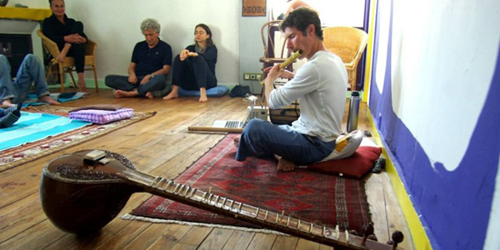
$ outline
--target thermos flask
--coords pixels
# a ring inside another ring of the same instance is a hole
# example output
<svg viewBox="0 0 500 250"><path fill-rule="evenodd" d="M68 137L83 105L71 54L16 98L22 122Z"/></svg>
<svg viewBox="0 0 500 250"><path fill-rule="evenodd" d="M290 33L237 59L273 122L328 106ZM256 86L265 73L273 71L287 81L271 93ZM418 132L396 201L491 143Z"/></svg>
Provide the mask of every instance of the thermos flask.
<svg viewBox="0 0 500 250"><path fill-rule="evenodd" d="M350 132L357 129L358 123L359 101L360 102L359 92L355 91L353 91L351 95L347 123L347 132Z"/></svg>

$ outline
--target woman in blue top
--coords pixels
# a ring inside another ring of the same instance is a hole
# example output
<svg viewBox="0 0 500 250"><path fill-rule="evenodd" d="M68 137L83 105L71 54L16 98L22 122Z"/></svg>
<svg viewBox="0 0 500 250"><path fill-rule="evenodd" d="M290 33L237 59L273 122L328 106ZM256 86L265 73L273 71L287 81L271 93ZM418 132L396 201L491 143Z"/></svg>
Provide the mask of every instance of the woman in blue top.
<svg viewBox="0 0 500 250"><path fill-rule="evenodd" d="M215 65L217 61L217 49L212 40L212 33L209 27L204 24L198 24L195 28L195 44L189 46L184 49L180 53L175 59L173 65L173 78L172 82L173 88L169 94L162 99L167 100L173 99L178 97L178 91L179 87L185 90L200 90L200 97L199 102L207 102L206 90L217 86L217 80L215 74Z"/></svg>

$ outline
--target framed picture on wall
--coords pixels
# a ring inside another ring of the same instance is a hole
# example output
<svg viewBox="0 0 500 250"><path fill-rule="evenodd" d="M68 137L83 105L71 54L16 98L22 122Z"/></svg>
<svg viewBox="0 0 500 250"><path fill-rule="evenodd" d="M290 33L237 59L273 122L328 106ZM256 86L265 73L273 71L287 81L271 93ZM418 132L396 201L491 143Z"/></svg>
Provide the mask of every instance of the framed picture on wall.
<svg viewBox="0 0 500 250"><path fill-rule="evenodd" d="M259 16L266 16L266 0L241 0L243 1L242 6L242 16L244 17Z"/></svg>

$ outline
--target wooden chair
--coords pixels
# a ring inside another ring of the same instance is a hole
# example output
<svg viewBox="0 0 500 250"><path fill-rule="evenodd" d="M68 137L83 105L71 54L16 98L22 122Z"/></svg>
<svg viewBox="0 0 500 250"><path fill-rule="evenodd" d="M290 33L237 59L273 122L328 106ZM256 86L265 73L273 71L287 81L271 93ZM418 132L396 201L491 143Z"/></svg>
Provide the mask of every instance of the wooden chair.
<svg viewBox="0 0 500 250"><path fill-rule="evenodd" d="M38 29L37 34L42 40L43 46L48 53L52 56L49 67L49 71L46 77L48 79L53 72L54 74L53 68L57 66L57 72L59 73L59 77L61 86L61 92L64 92L64 80L63 76L65 72L70 74L73 84L76 88L76 83L72 73L74 71L76 71L73 57L66 57L64 62L59 62L56 58L60 52L57 44L44 35L42 31ZM98 85L96 68L95 61L95 52L97 47L96 43L89 39L87 39L86 47L85 64L85 70L92 70L94 73L95 83L95 87L97 93L98 91Z"/></svg>
<svg viewBox="0 0 500 250"><path fill-rule="evenodd" d="M276 63L283 63L287 58L285 54L286 40L285 38L282 43L277 44L278 47L275 46L275 40L276 42L275 34L279 34L279 26L282 21L280 20L276 20L267 22L262 26L261 31L261 36L264 48L264 55L258 59L259 61L264 64L264 68L272 65Z"/></svg>
<svg viewBox="0 0 500 250"><path fill-rule="evenodd" d="M351 27L328 27L323 29L324 43L327 49L341 58L348 72L348 82L352 91L356 91L356 83L357 67L360 59L366 47L368 38L367 33L362 30Z"/></svg>
<svg viewBox="0 0 500 250"><path fill-rule="evenodd" d="M290 52L286 47L286 38L281 39L277 39L276 35L281 36L279 26L282 21L280 20L276 20L267 22L262 26L261 31L261 36L264 49L264 55L258 59L263 65L262 71L267 67L272 66L277 63L282 63L286 61L290 53ZM262 88L261 93L261 102L265 101L264 100L264 88ZM293 70L291 63L287 68L289 70ZM267 74L263 73L262 80L266 78ZM284 54L286 50L286 55Z"/></svg>

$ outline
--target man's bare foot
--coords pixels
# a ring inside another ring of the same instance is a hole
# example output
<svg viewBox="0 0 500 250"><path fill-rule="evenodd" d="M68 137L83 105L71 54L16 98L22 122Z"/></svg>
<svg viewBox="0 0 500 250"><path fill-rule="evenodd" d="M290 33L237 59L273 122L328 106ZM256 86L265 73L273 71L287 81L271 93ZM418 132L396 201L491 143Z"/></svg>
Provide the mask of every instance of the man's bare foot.
<svg viewBox="0 0 500 250"><path fill-rule="evenodd" d="M123 97L120 92L122 91L118 90L113 90L113 94L115 98L122 98Z"/></svg>
<svg viewBox="0 0 500 250"><path fill-rule="evenodd" d="M152 99L154 98L153 94L151 92L147 92L145 95L147 98Z"/></svg>
<svg viewBox="0 0 500 250"><path fill-rule="evenodd" d="M208 101L208 99L206 95L205 96L201 95L203 96L200 96L199 102L204 103Z"/></svg>
<svg viewBox="0 0 500 250"><path fill-rule="evenodd" d="M173 99L178 98L178 93L174 93L174 91L173 91L171 92L166 96L162 98L164 99L162 100L169 100Z"/></svg>
<svg viewBox="0 0 500 250"><path fill-rule="evenodd" d="M239 144L241 136L238 136L233 139L234 143L234 145L237 149L239 146Z"/></svg>
<svg viewBox="0 0 500 250"><path fill-rule="evenodd" d="M280 156L275 155L276 159L278 159L277 170L280 170L286 172L293 171L295 168L295 163L284 158Z"/></svg>
<svg viewBox="0 0 500 250"><path fill-rule="evenodd" d="M116 99L117 98L122 98L129 97L133 97L136 95L131 91L116 90L115 89L113 93Z"/></svg>
<svg viewBox="0 0 500 250"><path fill-rule="evenodd" d="M6 108L11 107L16 105L12 103L10 99L6 99L4 100L3 100L1 104L2 108Z"/></svg>
<svg viewBox="0 0 500 250"><path fill-rule="evenodd" d="M39 96L38 101L47 103L51 105L56 105L61 104L58 101L54 100L49 96L51 95L46 95L41 97L40 98Z"/></svg>

